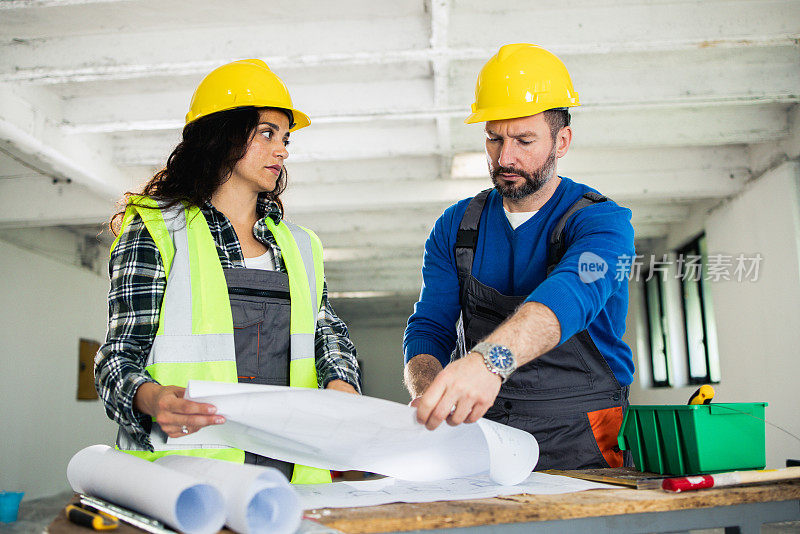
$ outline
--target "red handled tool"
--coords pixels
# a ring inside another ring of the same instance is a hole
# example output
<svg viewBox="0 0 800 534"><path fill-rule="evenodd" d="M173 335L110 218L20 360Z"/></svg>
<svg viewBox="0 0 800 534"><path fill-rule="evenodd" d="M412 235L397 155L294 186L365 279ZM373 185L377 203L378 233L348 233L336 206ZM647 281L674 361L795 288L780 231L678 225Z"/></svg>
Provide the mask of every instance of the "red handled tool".
<svg viewBox="0 0 800 534"><path fill-rule="evenodd" d="M738 485L743 484L784 480L800 478L800 466L779 469L748 471L738 471L705 475L670 478L664 479L661 486L663 490L674 492L680 492L707 488Z"/></svg>

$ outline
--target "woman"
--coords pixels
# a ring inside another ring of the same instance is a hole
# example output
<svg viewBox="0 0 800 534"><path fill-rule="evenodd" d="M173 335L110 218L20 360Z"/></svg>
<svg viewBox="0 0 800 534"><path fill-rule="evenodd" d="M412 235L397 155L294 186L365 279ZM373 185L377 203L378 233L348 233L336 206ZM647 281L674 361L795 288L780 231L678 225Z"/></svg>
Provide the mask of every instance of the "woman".
<svg viewBox="0 0 800 534"><path fill-rule="evenodd" d="M119 424L117 448L151 460L167 454L181 453L277 467L295 483L331 481L329 472L290 464L238 450L166 444L166 437L180 437L208 425L225 423L213 406L183 399L184 387L189 379L316 387L360 393L360 373L347 329L329 304L322 272L322 248L315 234L282 220L283 208L279 197L286 186L285 162L290 133L309 124L309 117L294 108L284 83L261 60L243 60L224 65L206 76L195 91L181 141L169 157L167 165L145 185L142 196L126 195L125 209L111 220L116 236L110 259L109 324L107 338L95 361L96 386L109 416Z"/></svg>

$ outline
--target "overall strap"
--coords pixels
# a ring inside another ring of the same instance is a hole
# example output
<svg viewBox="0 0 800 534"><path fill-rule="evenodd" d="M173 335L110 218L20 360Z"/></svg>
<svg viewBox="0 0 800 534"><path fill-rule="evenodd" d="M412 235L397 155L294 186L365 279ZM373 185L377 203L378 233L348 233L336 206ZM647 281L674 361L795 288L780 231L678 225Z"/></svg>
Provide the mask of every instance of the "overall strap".
<svg viewBox="0 0 800 534"><path fill-rule="evenodd" d="M563 235L564 228L571 216L581 209L591 205L609 200L608 198L598 193L592 192L587 192L569 207L556 224L552 232L548 243L547 274L549 275L562 258L566 251L566 247Z"/></svg>
<svg viewBox="0 0 800 534"><path fill-rule="evenodd" d="M463 289L465 281L471 273L478 236L480 220L487 198L492 189L490 188L480 192L471 199L462 218L457 232L454 253L459 286Z"/></svg>
<svg viewBox="0 0 800 534"><path fill-rule="evenodd" d="M300 226L283 221L276 223L268 216L265 221L268 228L276 239L288 274L291 305L290 320L290 386L316 388L318 383L315 368L315 338L317 315L320 308L323 281L321 244L315 234Z"/></svg>
<svg viewBox="0 0 800 534"><path fill-rule="evenodd" d="M290 318L290 357L289 374L290 386L297 387L317 388L317 377L315 363L315 338L317 315L320 308L324 279L322 246L318 237L311 230L282 220L277 224L268 216L265 221L281 250L281 254L288 273L291 305ZM330 470L295 464L291 479L291 484L314 484L331 482Z"/></svg>

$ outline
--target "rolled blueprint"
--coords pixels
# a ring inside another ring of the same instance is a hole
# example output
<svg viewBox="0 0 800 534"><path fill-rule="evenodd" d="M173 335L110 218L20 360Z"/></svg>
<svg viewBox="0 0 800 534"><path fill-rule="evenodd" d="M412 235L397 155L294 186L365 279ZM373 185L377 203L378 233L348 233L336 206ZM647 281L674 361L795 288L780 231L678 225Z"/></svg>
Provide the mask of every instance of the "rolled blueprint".
<svg viewBox="0 0 800 534"><path fill-rule="evenodd" d="M190 381L184 398L214 404L227 423L205 427L188 436L168 439L168 444L215 444L232 446L273 458L319 468L366 471L411 481L434 481L487 473L493 482L505 485L514 485L526 479L538 462L539 448L534 437L527 432L484 419L476 423L453 426L443 424L431 432L416 421L415 408L387 400L327 390L246 384Z"/></svg>
<svg viewBox="0 0 800 534"><path fill-rule="evenodd" d="M225 504L222 496L216 488L195 478L116 450L104 445L94 445L81 450L72 457L67 468L67 478L74 491L101 498L157 519L178 530L191 534L214 534L222 528L225 518Z"/></svg>
<svg viewBox="0 0 800 534"><path fill-rule="evenodd" d="M274 468L238 464L217 460L194 457L172 455L156 460L156 464L194 477L219 489L226 499L226 525L231 529L242 534L292 534L299 528L303 512L298 495L290 485L284 475Z"/></svg>

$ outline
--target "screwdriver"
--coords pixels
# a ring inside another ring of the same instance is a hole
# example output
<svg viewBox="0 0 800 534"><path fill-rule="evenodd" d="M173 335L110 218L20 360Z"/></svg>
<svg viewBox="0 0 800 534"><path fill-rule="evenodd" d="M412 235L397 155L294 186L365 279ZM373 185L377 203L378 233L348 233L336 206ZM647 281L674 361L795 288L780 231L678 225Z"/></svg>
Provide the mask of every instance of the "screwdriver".
<svg viewBox="0 0 800 534"><path fill-rule="evenodd" d="M706 405L710 403L714 396L715 392L711 385L706 384L699 387L691 396L688 401L688 405Z"/></svg>

